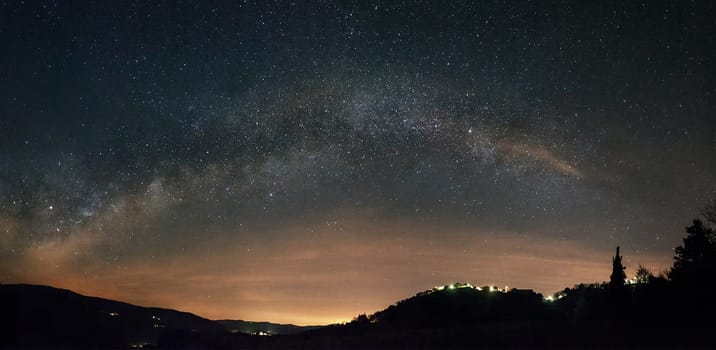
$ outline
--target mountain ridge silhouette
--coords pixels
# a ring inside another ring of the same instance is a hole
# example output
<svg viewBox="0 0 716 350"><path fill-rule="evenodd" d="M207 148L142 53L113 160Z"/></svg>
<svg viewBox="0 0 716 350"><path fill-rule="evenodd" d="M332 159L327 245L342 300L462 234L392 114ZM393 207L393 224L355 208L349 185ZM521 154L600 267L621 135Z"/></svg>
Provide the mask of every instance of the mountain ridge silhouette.
<svg viewBox="0 0 716 350"><path fill-rule="evenodd" d="M351 322L314 328L235 320L209 320L190 313L168 309L143 307L112 300L81 295L71 291L47 286L20 284L0 286L0 320L6 327L0 340L0 349L108 349L149 348L172 349L323 349L504 348L702 348L711 343L710 331L716 323L710 317L714 302L686 298L663 281L655 280L648 284L629 285L620 289L609 288L607 284L583 284L566 289L554 298L545 298L531 290L480 287L459 283L436 287L416 294L369 315L361 313ZM290 332L264 330L260 336L256 330L270 325L288 327ZM250 325L259 328L244 333L232 331L243 325ZM694 310L692 305L701 305L702 309ZM693 312L700 312L700 316L692 317Z"/></svg>
<svg viewBox="0 0 716 350"><path fill-rule="evenodd" d="M165 308L140 306L120 301L80 294L70 290L43 285L25 284L0 284L0 324L11 325L3 330L4 335L0 339L0 348L108 348L149 347L157 345L162 335L172 332L182 332L197 333L214 338L219 337L227 337L231 330L227 325L251 324L262 330L272 330L275 334L300 332L304 327L292 325L281 325L268 322L254 322L238 320L210 320L188 312Z"/></svg>

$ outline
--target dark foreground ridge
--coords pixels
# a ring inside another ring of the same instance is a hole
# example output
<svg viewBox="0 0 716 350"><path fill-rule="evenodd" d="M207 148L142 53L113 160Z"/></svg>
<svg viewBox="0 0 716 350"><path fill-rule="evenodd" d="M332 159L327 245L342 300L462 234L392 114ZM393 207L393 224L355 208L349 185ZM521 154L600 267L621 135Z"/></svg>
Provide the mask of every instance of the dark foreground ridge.
<svg viewBox="0 0 716 350"><path fill-rule="evenodd" d="M143 307L106 299L81 295L68 290L39 285L14 284L0 286L0 322L5 327L0 333L0 349L87 349L104 348L108 349L153 348L160 344L167 348L197 347L202 348L210 340L212 347L219 346L231 349L241 343L240 338L251 334L264 335L291 334L319 328L237 320L212 321L186 312L160 308Z"/></svg>
<svg viewBox="0 0 716 350"><path fill-rule="evenodd" d="M651 283L626 285L622 288L613 288L608 284L582 284L546 298L529 290L500 290L488 287L473 287L463 284L453 284L417 294L372 315L359 315L350 324L331 326L290 337L268 337L253 348L274 349L307 348L314 349L342 348L346 349L489 348L707 348L713 345L711 331L716 324L713 319L714 304L705 293L698 296L677 290L655 277Z"/></svg>
<svg viewBox="0 0 716 350"><path fill-rule="evenodd" d="M129 348L158 343L162 335L174 330L190 330L213 337L220 336L227 331L220 324L189 313L167 309L142 307L111 300L81 295L68 290L37 285L18 284L14 285L0 285L0 317L6 333L1 339L0 347L22 349L31 348Z"/></svg>
<svg viewBox="0 0 716 350"><path fill-rule="evenodd" d="M320 349L505 348L704 348L713 345L710 332L716 324L713 319L714 304L705 293L682 294L664 281L654 277L650 283L635 284L615 289L606 284L580 285L547 298L528 290L479 287L458 283L437 287L417 294L371 315L360 315L348 324L303 329L297 326L288 326L289 332L274 335L269 331L253 331L254 335L230 331L222 325L247 326L279 332L276 324L238 321L211 321L189 313L157 308L146 308L105 299L83 296L66 290L34 285L0 285L0 296L2 300L2 323L10 326L3 338L2 348L19 349L79 349L99 348L116 349L143 348L184 349Z"/></svg>
<svg viewBox="0 0 716 350"><path fill-rule="evenodd" d="M675 249L674 265L666 275L655 276L640 266L634 279L627 281L618 246L612 261L612 274L608 283L581 284L546 297L529 290L476 286L460 283L434 287L370 315L360 314L350 323L305 330L295 326L236 321L211 321L189 313L157 308L146 308L110 300L84 296L65 290L33 285L0 285L0 321L4 326L0 339L0 348L23 349L114 349L148 347L167 349L319 349L514 348L714 348L713 330L716 325L716 303L712 289L716 276L716 239L713 228L695 219L681 245ZM716 224L716 206L713 218L709 223ZM268 329L255 331L262 326Z"/></svg>

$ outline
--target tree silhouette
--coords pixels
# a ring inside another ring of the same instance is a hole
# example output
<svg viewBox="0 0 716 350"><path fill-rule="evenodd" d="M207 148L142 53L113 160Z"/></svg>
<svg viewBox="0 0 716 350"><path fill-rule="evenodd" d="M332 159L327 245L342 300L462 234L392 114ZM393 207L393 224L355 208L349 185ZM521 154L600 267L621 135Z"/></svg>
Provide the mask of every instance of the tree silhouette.
<svg viewBox="0 0 716 350"><path fill-rule="evenodd" d="M635 278L636 278L637 283L643 284L652 282L652 280L656 278L655 277L647 268L642 265L639 265L637 269Z"/></svg>
<svg viewBox="0 0 716 350"><path fill-rule="evenodd" d="M716 199L713 199L703 207L700 211L701 216L703 217L707 224L709 224L712 228L716 223Z"/></svg>
<svg viewBox="0 0 716 350"><path fill-rule="evenodd" d="M714 242L714 234L712 229L705 226L701 220L695 218L691 226L686 227L687 236L683 240L683 245L675 249L674 265L668 275L674 283L681 284L686 284L705 280L713 280L716 276L716 245Z"/></svg>
<svg viewBox="0 0 716 350"><path fill-rule="evenodd" d="M616 254L613 258L613 267L609 285L613 288L618 288L624 286L625 278L626 280L625 268L622 264L622 258L619 254L619 245L616 249Z"/></svg>

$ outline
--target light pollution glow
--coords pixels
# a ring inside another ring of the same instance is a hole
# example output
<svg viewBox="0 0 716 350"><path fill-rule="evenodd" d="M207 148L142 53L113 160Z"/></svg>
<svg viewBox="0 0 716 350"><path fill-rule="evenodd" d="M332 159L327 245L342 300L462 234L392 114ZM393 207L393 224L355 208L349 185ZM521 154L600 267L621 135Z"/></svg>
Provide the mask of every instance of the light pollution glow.
<svg viewBox="0 0 716 350"><path fill-rule="evenodd" d="M439 227L427 227L396 221L377 222L354 219L312 226L283 228L279 239L253 237L202 241L182 253L149 262L140 256L116 265L97 260L76 258L78 253L102 243L101 236L88 233L73 236L67 240L38 245L28 250L20 265L1 272L22 282L48 284L90 295L115 299L146 306L159 306L192 312L211 319L265 320L303 325L336 323L348 320L360 313L371 313L436 284L463 281L479 285L491 284L521 288L532 288L547 295L579 282L604 281L610 272L610 252L558 240L528 238L516 234L487 232L453 231L439 239L427 239L424 231L437 231ZM625 252L628 271L635 271L637 262L659 272L670 265L670 261L662 256L639 255L638 262Z"/></svg>

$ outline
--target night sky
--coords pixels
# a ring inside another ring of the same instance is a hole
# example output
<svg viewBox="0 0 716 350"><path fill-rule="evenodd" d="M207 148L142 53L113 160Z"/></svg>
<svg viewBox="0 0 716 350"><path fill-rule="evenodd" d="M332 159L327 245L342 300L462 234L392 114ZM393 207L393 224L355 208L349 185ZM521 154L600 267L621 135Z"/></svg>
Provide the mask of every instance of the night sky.
<svg viewBox="0 0 716 350"><path fill-rule="evenodd" d="M615 247L620 244L630 278L640 263L657 273L672 265L673 252L699 208L716 195L716 97L713 38L716 19L711 1L460 2L323 2L97 1L2 1L0 11L0 282L45 284L143 305L176 308L206 317L317 324L345 321L360 313L371 313L432 286L456 281L533 289L547 295L578 283L608 280Z"/></svg>

